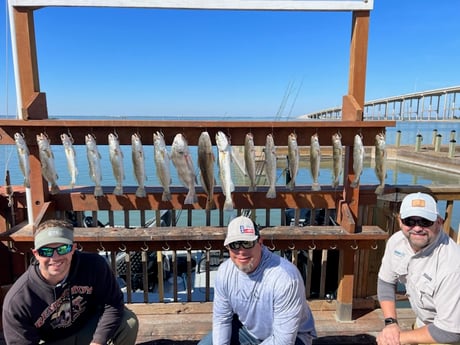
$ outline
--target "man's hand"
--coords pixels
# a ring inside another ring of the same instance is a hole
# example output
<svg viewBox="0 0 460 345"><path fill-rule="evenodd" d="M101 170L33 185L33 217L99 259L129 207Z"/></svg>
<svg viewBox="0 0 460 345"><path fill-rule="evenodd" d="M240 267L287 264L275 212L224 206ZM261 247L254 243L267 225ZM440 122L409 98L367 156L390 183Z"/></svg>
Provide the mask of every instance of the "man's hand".
<svg viewBox="0 0 460 345"><path fill-rule="evenodd" d="M399 324L395 323L387 326L377 335L377 344L380 345L400 345L400 329Z"/></svg>

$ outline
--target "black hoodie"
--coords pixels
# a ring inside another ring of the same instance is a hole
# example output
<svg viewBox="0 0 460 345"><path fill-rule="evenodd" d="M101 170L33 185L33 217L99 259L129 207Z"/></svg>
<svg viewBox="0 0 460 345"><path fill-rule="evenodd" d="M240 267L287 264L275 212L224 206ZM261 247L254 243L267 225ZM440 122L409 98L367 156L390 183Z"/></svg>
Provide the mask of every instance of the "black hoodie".
<svg viewBox="0 0 460 345"><path fill-rule="evenodd" d="M62 285L52 286L45 282L39 272L38 262L34 260L25 273L15 282L6 295L3 306L3 332L7 344L39 344L39 340L50 341L65 338L85 327L87 320L97 314L101 315L93 337L94 342L105 344L114 334L120 325L124 307L123 295L110 267L102 256L94 253L84 253L76 251L73 255L70 271L66 280Z"/></svg>

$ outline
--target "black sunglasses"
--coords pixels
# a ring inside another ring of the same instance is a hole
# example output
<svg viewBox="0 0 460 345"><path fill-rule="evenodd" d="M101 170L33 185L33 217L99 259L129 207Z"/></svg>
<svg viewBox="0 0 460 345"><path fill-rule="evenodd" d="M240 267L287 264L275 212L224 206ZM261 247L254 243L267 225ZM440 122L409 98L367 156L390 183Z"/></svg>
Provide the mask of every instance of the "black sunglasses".
<svg viewBox="0 0 460 345"><path fill-rule="evenodd" d="M257 242L257 240L253 241L241 241L233 242L228 245L231 249L236 250L240 249L241 247L245 249L250 249L254 247Z"/></svg>
<svg viewBox="0 0 460 345"><path fill-rule="evenodd" d="M36 250L38 251L39 256L44 257L52 257L55 251L60 255L65 255L71 252L73 245L69 244L65 244L55 248L49 247L42 247Z"/></svg>
<svg viewBox="0 0 460 345"><path fill-rule="evenodd" d="M413 227L417 225L421 227L429 227L433 225L435 221L431 221L424 218L417 218L419 219L411 218L410 217L408 218L401 219L401 221L404 225L409 227Z"/></svg>

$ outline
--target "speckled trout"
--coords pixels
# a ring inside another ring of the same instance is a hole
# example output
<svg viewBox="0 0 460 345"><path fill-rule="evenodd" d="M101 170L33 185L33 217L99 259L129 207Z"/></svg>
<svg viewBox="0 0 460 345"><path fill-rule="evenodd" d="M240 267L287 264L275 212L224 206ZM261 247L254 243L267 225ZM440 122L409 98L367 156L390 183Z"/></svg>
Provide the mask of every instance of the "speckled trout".
<svg viewBox="0 0 460 345"><path fill-rule="evenodd" d="M157 132L153 134L154 148L154 159L156 167L156 172L161 185L163 186L162 201L170 201L171 197L170 186L172 182L170 170L170 156L167 150L163 134L157 131Z"/></svg>
<svg viewBox="0 0 460 345"><path fill-rule="evenodd" d="M145 182L147 178L145 170L145 157L144 150L141 139L139 134L135 133L131 136L132 161L134 174L138 184L138 187L135 194L139 198L146 197Z"/></svg>
<svg viewBox="0 0 460 345"><path fill-rule="evenodd" d="M234 190L234 186L231 173L231 147L228 140L226 135L220 131L216 135L216 143L218 150L218 158L219 174L223 193L225 197L225 200L223 209L227 211L233 210L233 206L232 193Z"/></svg>
<svg viewBox="0 0 460 345"><path fill-rule="evenodd" d="M364 148L362 140L362 135L360 134L356 134L354 138L353 155L353 171L355 176L353 181L352 181L350 185L353 189L354 188L358 187L359 185L360 178L363 170L364 158Z"/></svg>
<svg viewBox="0 0 460 345"><path fill-rule="evenodd" d="M299 150L297 142L297 135L294 133L290 133L288 137L288 165L290 180L287 187L291 190L294 190L295 186L296 178L298 172L299 166L300 157Z"/></svg>
<svg viewBox="0 0 460 345"><path fill-rule="evenodd" d="M321 190L321 188L318 180L320 173L320 164L321 156L319 140L318 136L316 133L311 136L310 155L310 164L311 174L313 179L312 188L313 191L317 191Z"/></svg>
<svg viewBox="0 0 460 345"><path fill-rule="evenodd" d="M116 185L113 191L113 195L123 195L123 181L125 177L124 170L123 160L124 156L119 144L118 135L113 133L109 133L108 137L109 149L109 156L112 167L113 174L115 178Z"/></svg>
<svg viewBox="0 0 460 345"><path fill-rule="evenodd" d="M94 192L93 193L95 197L102 196L103 194L103 190L101 184L102 179L101 166L101 156L98 150L95 137L88 133L85 137L85 142L86 146L87 156L89 167L89 175L91 179L95 184Z"/></svg>
<svg viewBox="0 0 460 345"><path fill-rule="evenodd" d="M267 179L269 184L269 188L266 194L266 198L270 198L271 199L276 197L276 180L277 176L276 172L277 164L276 149L274 141L272 134L268 134L266 137L265 152L265 171Z"/></svg>
<svg viewBox="0 0 460 345"><path fill-rule="evenodd" d="M246 170L250 181L249 187L248 191L256 191L256 152L253 135L252 133L247 133L245 137L244 156Z"/></svg>
<svg viewBox="0 0 460 345"><path fill-rule="evenodd" d="M171 151L171 158L174 165L175 166L180 180L187 189L188 187L188 192L185 199L184 204L192 204L197 202L198 200L195 189L196 177L193 162L188 146L187 142L183 135L179 133L174 138Z"/></svg>
<svg viewBox="0 0 460 345"><path fill-rule="evenodd" d="M375 140L375 173L379 181L379 184L375 190L375 194L382 195L384 191L386 175L386 161L385 138L385 133L380 133L376 135Z"/></svg>
<svg viewBox="0 0 460 345"><path fill-rule="evenodd" d="M202 186L204 190L207 195L206 208L207 210L216 208L213 200L215 180L214 175L214 165L215 159L214 154L212 149L212 145L209 133L207 131L203 131L200 135L198 141L198 164L200 171L200 177Z"/></svg>
<svg viewBox="0 0 460 345"><path fill-rule="evenodd" d="M73 138L67 134L63 133L60 137L63 145L67 162L67 167L71 178L70 183L71 189L75 186L78 173L78 171L76 161L76 155L75 150L73 146Z"/></svg>
<svg viewBox="0 0 460 345"><path fill-rule="evenodd" d="M15 141L17 150L19 165L24 177L24 186L30 188L30 171L29 150L25 142L23 134L19 133L15 133L14 136Z"/></svg>
<svg viewBox="0 0 460 345"><path fill-rule="evenodd" d="M36 138L39 150L39 159L40 159L42 175L49 184L51 184L51 188L50 193L54 195L58 193L60 190L57 184L58 176L56 172L54 159L54 155L51 149L50 143L46 134L40 133Z"/></svg>
<svg viewBox="0 0 460 345"><path fill-rule="evenodd" d="M341 140L341 136L342 137L340 133L336 133L332 135L333 161L332 187L336 188L339 184L340 177L342 173L343 169L343 148Z"/></svg>

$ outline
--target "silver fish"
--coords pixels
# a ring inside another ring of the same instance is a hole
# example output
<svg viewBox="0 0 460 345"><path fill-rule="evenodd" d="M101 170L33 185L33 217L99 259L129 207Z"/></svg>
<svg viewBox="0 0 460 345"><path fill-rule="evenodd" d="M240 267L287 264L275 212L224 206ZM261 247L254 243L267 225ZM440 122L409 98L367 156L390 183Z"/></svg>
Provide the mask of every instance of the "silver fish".
<svg viewBox="0 0 460 345"><path fill-rule="evenodd" d="M157 132L153 134L154 146L154 159L156 166L156 172L161 184L163 188L162 201L170 201L171 197L170 186L172 182L170 170L170 157L165 144L164 137L162 133L157 131Z"/></svg>
<svg viewBox="0 0 460 345"><path fill-rule="evenodd" d="M294 133L290 133L288 137L288 165L290 180L287 187L291 190L294 190L295 186L296 177L298 172L300 157L299 149L297 142L297 135Z"/></svg>
<svg viewBox="0 0 460 345"><path fill-rule="evenodd" d="M67 134L63 133L60 137L63 145L67 162L67 164L68 170L71 178L70 185L72 189L75 185L76 181L77 174L78 176L78 171L76 163L76 155L75 150L73 146L73 138Z"/></svg>
<svg viewBox="0 0 460 345"><path fill-rule="evenodd" d="M145 182L147 178L145 171L145 157L142 142L140 137L137 133L133 133L131 137L132 159L134 174L136 179L138 183L138 187L135 194L139 198L146 197Z"/></svg>
<svg viewBox="0 0 460 345"><path fill-rule="evenodd" d="M332 135L333 161L333 170L332 187L336 188L339 184L339 180L343 170L343 147L341 141L341 135L340 133L336 133Z"/></svg>
<svg viewBox="0 0 460 345"><path fill-rule="evenodd" d="M98 197L103 195L103 190L101 184L102 179L101 160L101 156L98 150L95 138L93 135L89 134L85 136L85 142L86 146L87 156L89 167L89 173L90 177L95 184L94 196Z"/></svg>
<svg viewBox="0 0 460 345"><path fill-rule="evenodd" d="M265 171L269 184L269 188L266 194L266 198L276 198L276 180L277 164L276 149L273 137L271 133L266 136L265 155Z"/></svg>
<svg viewBox="0 0 460 345"><path fill-rule="evenodd" d="M359 186L360 177L362 173L363 169L364 159L364 148L362 140L362 135L360 134L356 134L354 138L353 155L353 171L355 176L353 181L351 182L350 187L355 188Z"/></svg>
<svg viewBox="0 0 460 345"><path fill-rule="evenodd" d="M321 156L319 140L318 136L316 133L311 136L310 155L310 164L311 174L313 179L312 188L313 191L317 191L321 190L320 183L319 185L318 178L320 174L320 164Z"/></svg>
<svg viewBox="0 0 460 345"><path fill-rule="evenodd" d="M123 187L122 182L125 177L124 172L123 157L123 153L121 150L119 143L118 136L113 133L109 133L108 137L109 149L109 156L112 167L114 177L116 181L116 185L113 191L113 195L123 195Z"/></svg>
<svg viewBox="0 0 460 345"><path fill-rule="evenodd" d="M234 186L231 173L231 147L228 141L227 137L223 132L219 131L216 135L216 142L218 150L218 158L219 174L223 193L225 197L225 200L223 209L227 211L233 210L233 206L232 193L234 190Z"/></svg>
<svg viewBox="0 0 460 345"><path fill-rule="evenodd" d="M42 175L49 184L51 184L51 189L50 193L53 195L57 194L60 190L57 184L58 176L56 172L54 160L54 155L51 149L50 143L47 136L42 133L38 135L37 134L36 138L39 150L39 159L40 159Z"/></svg>
<svg viewBox="0 0 460 345"><path fill-rule="evenodd" d="M213 199L215 180L214 175L214 166L215 158L213 153L211 140L208 131L203 131L200 135L198 142L198 165L200 170L201 182L204 190L208 197L207 196L206 208L207 210L216 208Z"/></svg>
<svg viewBox="0 0 460 345"><path fill-rule="evenodd" d="M24 139L23 134L19 133L15 133L14 135L17 151L20 168L23 174L24 178L24 186L29 188L30 186L30 170L29 151Z"/></svg>
<svg viewBox="0 0 460 345"><path fill-rule="evenodd" d="M188 192L184 202L184 204L192 204L197 202L198 200L195 189L196 176L195 173L192 157L190 153L186 139L179 132L174 138L171 151L171 158L173 163L176 168L179 178L186 188L188 188Z"/></svg>
<svg viewBox="0 0 460 345"><path fill-rule="evenodd" d="M386 174L386 160L385 139L385 135L382 133L378 133L375 138L375 172L377 177L379 181L379 184L375 190L375 194L382 195L384 191Z"/></svg>
<svg viewBox="0 0 460 345"><path fill-rule="evenodd" d="M250 185L248 191L256 191L256 152L253 135L252 133L247 133L245 138L244 155L245 164L247 173L250 181Z"/></svg>

